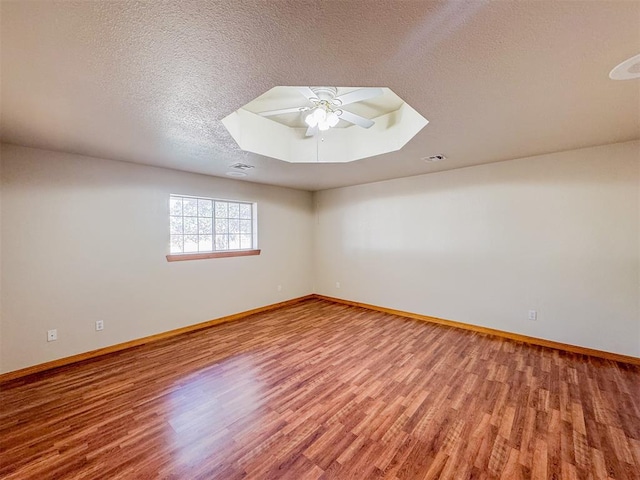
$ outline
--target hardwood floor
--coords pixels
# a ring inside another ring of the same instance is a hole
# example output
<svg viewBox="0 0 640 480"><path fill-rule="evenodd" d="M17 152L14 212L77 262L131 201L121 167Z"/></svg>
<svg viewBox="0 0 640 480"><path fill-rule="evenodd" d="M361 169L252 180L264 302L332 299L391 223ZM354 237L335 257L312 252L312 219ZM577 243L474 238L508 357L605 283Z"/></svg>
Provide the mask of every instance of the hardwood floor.
<svg viewBox="0 0 640 480"><path fill-rule="evenodd" d="M310 300L283 309L259 314L249 318L5 383L0 386L0 479L158 478L187 479L283 478L300 479L431 478L640 479L640 367L558 351L319 300Z"/></svg>

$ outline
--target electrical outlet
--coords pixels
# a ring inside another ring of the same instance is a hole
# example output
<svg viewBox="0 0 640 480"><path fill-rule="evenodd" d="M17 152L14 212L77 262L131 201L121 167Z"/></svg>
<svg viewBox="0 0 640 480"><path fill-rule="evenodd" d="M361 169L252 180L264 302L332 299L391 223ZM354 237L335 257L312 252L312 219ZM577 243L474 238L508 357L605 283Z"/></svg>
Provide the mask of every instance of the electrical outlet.
<svg viewBox="0 0 640 480"><path fill-rule="evenodd" d="M57 329L47 330L47 341L49 342L58 340L57 339Z"/></svg>
<svg viewBox="0 0 640 480"><path fill-rule="evenodd" d="M277 291L279 292L282 291L282 285L278 285L277 287Z"/></svg>
<svg viewBox="0 0 640 480"><path fill-rule="evenodd" d="M102 331L104 328L104 321L102 320L97 320L95 323L95 327L96 331Z"/></svg>
<svg viewBox="0 0 640 480"><path fill-rule="evenodd" d="M336 282L336 288L339 289L340 289L341 286L340 282Z"/></svg>
<svg viewBox="0 0 640 480"><path fill-rule="evenodd" d="M535 310L529 310L528 315L528 319L531 321L536 321L537 319L537 311Z"/></svg>

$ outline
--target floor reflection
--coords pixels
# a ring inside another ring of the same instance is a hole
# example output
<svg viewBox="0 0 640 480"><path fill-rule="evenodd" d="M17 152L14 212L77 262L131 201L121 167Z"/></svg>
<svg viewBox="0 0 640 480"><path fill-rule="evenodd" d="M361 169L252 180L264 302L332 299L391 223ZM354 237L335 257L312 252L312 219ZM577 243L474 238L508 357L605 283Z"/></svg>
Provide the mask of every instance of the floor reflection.
<svg viewBox="0 0 640 480"><path fill-rule="evenodd" d="M183 466L194 466L206 459L210 463L212 455L231 446L234 440L229 435L229 426L249 416L255 421L250 414L261 407L264 403L263 395L264 387L260 379L260 371L252 354L242 354L225 359L206 369L183 379L178 388L171 393L168 400L169 406L168 419L173 431L171 440L176 462Z"/></svg>

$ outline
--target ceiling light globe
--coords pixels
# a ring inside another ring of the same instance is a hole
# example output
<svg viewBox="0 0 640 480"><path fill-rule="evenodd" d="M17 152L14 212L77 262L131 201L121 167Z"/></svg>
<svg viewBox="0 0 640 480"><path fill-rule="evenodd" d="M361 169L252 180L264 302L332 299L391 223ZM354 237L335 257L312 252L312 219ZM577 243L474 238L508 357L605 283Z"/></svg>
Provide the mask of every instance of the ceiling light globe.
<svg viewBox="0 0 640 480"><path fill-rule="evenodd" d="M313 115L318 122L326 120L327 114L325 110L321 108L317 108L313 113Z"/></svg>
<svg viewBox="0 0 640 480"><path fill-rule="evenodd" d="M324 121L318 122L318 127L320 131L324 131L329 130L330 126L328 122L326 120Z"/></svg>
<svg viewBox="0 0 640 480"><path fill-rule="evenodd" d="M305 117L305 122L308 126L313 128L314 127L318 124L318 121L313 114L312 112Z"/></svg>

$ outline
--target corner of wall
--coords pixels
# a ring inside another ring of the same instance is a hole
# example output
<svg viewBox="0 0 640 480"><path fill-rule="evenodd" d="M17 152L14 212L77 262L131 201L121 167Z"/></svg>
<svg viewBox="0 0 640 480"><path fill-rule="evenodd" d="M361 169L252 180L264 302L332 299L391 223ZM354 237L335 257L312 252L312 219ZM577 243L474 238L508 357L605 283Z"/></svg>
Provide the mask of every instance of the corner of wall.
<svg viewBox="0 0 640 480"><path fill-rule="evenodd" d="M2 365L2 302L2 294L1 296L2 288L2 184L3 180L2 169L2 155L4 146L0 143L0 372L3 372Z"/></svg>
<svg viewBox="0 0 640 480"><path fill-rule="evenodd" d="M312 269L311 276L312 274L312 293L317 293L318 275L319 268L317 254L317 244L318 228L320 221L319 191L312 191L312 212L311 247Z"/></svg>

